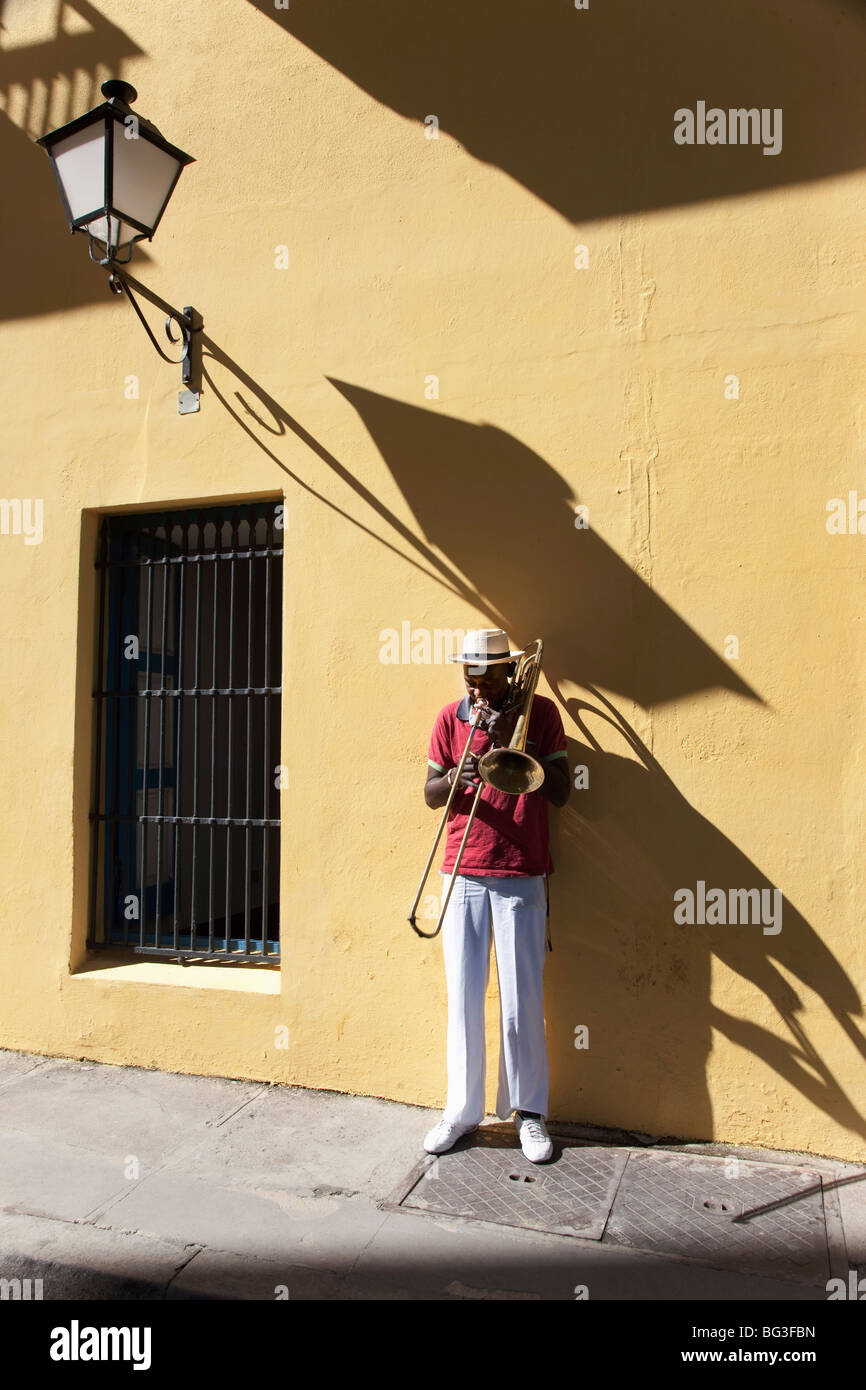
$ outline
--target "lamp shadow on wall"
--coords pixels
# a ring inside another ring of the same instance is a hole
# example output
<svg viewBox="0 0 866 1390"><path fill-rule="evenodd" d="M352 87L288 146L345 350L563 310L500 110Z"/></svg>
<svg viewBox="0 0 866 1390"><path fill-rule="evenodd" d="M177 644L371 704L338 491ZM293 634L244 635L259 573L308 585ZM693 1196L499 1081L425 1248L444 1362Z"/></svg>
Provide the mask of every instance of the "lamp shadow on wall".
<svg viewBox="0 0 866 1390"><path fill-rule="evenodd" d="M428 114L475 158L501 169L572 222L738 195L858 169L866 162L866 131L862 117L862 74L866 61L866 12L850 0L789 0L783 11L739 0L716 6L676 0L659 7L634 0L607 0L578 11L569 0L440 0L430 8L395 4L393 0L330 0L329 5L276 8L272 0L248 0L265 16L399 116L418 122L421 141ZM762 146L674 144L674 111L701 101L708 107L782 109L781 152L764 156ZM357 138L344 124L343 139Z"/></svg>
<svg viewBox="0 0 866 1390"><path fill-rule="evenodd" d="M0 318L11 320L90 305L107 294L100 277L82 273L81 253L86 241L81 234L63 236L63 211L46 155L34 140L103 101L99 86L103 80L121 75L124 61L144 55L144 51L124 32L85 0L67 0L56 5L55 33L44 41L16 48L0 48L0 100L6 110L0 112L0 159L6 190L16 190L0 223L0 259L6 271L0 279ZM62 10L88 27L70 33L60 26Z"/></svg>
<svg viewBox="0 0 866 1390"><path fill-rule="evenodd" d="M861 1056L866 1044L853 1019L862 1009L856 987L802 914L779 889L782 930L765 933L771 922L710 925L674 923L675 892L682 888L767 889L766 904L776 907L775 885L750 858L687 801L599 686L649 708L701 691L719 689L757 701L758 695L593 530L575 532L570 488L547 462L504 431L435 414L341 382L331 382L357 410L417 520L417 536L210 339L204 338L204 379L241 429L297 484L444 587L450 615L456 597L520 639L545 638L545 676L583 737L569 740L569 766L587 768L588 782L553 819L552 938L545 989L551 1075L551 1114L682 1139L708 1139L715 1133L705 1070L715 1028L778 1073L781 1092L767 1100L774 1122L784 1115L787 1089L795 1088L842 1127L866 1137L866 1122L812 1044L800 1016L808 1005L786 973L819 997ZM729 1013L710 999L713 956L755 986L757 1012L775 1010L792 1037L783 1040L766 1024ZM348 488L345 507L322 495L289 468L277 451L277 441L301 440ZM623 752L605 751L598 740L599 720L616 730ZM575 1050L575 1029L589 1026L589 1050ZM743 795L754 796L755 771L742 768ZM217 383L214 367L244 392ZM381 825L398 843L405 827ZM592 700L574 695L571 686L582 686ZM369 509L369 524L359 518L359 504Z"/></svg>

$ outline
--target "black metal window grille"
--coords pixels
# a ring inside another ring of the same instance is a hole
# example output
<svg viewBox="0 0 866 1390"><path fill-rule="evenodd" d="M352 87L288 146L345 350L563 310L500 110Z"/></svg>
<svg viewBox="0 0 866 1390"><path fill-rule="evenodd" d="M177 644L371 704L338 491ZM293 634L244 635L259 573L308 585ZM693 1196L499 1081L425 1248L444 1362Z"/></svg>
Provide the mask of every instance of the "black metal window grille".
<svg viewBox="0 0 866 1390"><path fill-rule="evenodd" d="M92 811L91 947L122 946L144 955L262 961L279 961L279 779L283 538L281 504L261 503L105 517L101 523L97 568L100 573L96 705L95 807Z"/></svg>

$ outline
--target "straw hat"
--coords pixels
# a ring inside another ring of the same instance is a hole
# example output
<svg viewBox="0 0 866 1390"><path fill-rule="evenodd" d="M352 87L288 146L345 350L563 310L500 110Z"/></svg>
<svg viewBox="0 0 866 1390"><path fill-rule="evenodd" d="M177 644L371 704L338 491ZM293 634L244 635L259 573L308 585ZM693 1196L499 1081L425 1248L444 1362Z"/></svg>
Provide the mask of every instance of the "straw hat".
<svg viewBox="0 0 866 1390"><path fill-rule="evenodd" d="M508 639L504 631L500 629L483 629L470 631L465 634L463 651L447 658L450 662L480 666L509 663L523 655L523 650L511 651Z"/></svg>

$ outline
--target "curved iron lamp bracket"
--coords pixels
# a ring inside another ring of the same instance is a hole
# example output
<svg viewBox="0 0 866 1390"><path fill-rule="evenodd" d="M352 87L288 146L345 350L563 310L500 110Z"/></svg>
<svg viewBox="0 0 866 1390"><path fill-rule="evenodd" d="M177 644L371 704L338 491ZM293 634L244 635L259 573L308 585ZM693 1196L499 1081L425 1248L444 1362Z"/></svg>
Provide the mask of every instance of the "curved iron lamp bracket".
<svg viewBox="0 0 866 1390"><path fill-rule="evenodd" d="M186 306L182 313L166 303L140 285L137 286L151 302L168 311L164 326L165 336L171 344L183 344L182 356L176 359L168 356L156 339L132 291L129 277L114 269L109 276L109 288L116 295L126 295L157 353L166 362L173 365L181 365L184 390L179 393L178 411L182 414L198 411L201 385L201 334L203 327L203 316L191 306ZM175 324L179 330L179 337L172 332Z"/></svg>

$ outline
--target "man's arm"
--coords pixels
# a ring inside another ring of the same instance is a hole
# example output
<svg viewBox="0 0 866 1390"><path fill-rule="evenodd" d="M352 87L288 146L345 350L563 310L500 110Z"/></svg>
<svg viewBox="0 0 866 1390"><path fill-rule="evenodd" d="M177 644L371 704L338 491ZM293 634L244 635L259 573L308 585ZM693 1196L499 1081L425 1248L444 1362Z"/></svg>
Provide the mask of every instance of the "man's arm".
<svg viewBox="0 0 866 1390"><path fill-rule="evenodd" d="M544 762L545 774L545 779L539 790L555 807L563 807L569 799L571 788L571 778L567 757L555 757Z"/></svg>
<svg viewBox="0 0 866 1390"><path fill-rule="evenodd" d="M542 761L545 771L545 780L540 790L553 806L563 807L569 799L571 790L571 775L569 766L567 740L559 712L551 700L543 699L540 709L541 716L537 745L532 752Z"/></svg>

